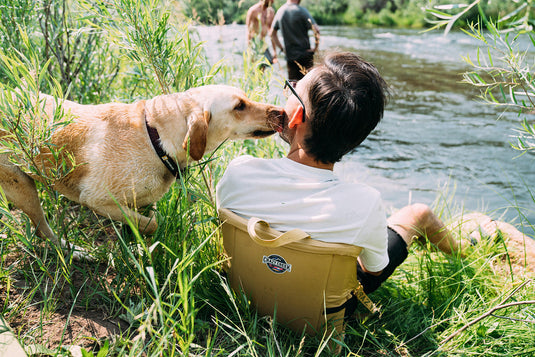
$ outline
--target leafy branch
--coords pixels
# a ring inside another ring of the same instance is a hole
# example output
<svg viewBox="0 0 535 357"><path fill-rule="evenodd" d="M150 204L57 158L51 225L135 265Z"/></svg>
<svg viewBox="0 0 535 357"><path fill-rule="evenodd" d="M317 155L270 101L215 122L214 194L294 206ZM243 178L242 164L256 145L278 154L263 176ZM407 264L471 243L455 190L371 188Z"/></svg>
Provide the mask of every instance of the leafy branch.
<svg viewBox="0 0 535 357"><path fill-rule="evenodd" d="M190 36L187 24L176 28L171 22L170 10L164 6L157 0L97 0L93 2L86 0L80 3L86 11L92 12L100 21L91 25L106 33L110 42L114 43L124 57L129 58L129 65L135 66L131 72L141 80L137 83L142 85L145 92L143 96L183 91L191 87L208 84L221 68L219 64L210 67L202 55L202 43L195 43ZM159 90L152 87L155 81L158 85Z"/></svg>
<svg viewBox="0 0 535 357"><path fill-rule="evenodd" d="M37 177L42 181L50 184L65 177L74 169L74 159L61 148L51 143L53 133L70 122L69 116L64 113L61 106L62 90L59 82L49 78L48 74L50 61L41 66L38 56L31 47L27 34L21 29L20 36L26 47L27 56L15 50L8 54L0 52L0 73L9 80L10 84L0 84L0 140L3 153L9 154L9 160L29 174ZM45 85L49 87L51 92L57 98L50 116L46 109L44 101L40 95L40 88Z"/></svg>
<svg viewBox="0 0 535 357"><path fill-rule="evenodd" d="M476 23L469 24L467 29L460 29L465 33L482 43L483 50L479 47L474 60L468 56L463 58L473 69L463 74L464 82L480 89L480 98L483 102L506 109L518 110L519 116L523 116L520 127L515 132L516 142L511 144L514 149L525 152L535 149L535 121L529 116L535 114L535 78L533 64L529 59L529 48L519 49L524 39L529 39L528 44L535 47L535 37L532 29L535 23L531 17L535 8L533 0L528 0L519 4L514 10L497 20L487 18L480 5L480 0L475 0L470 5L456 4L439 6L439 8L427 9L427 12L439 20L429 20L435 24L432 29L444 27L446 35L457 21L466 15L473 8L478 5L480 20ZM464 9L455 14L449 14L438 10L451 10Z"/></svg>

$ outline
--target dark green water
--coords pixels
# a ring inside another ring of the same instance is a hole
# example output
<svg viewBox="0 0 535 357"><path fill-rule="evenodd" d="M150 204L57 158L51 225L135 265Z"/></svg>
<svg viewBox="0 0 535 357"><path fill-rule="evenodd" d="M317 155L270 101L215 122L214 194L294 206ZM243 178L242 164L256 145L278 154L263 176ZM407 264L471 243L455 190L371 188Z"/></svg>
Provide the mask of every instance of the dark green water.
<svg viewBox="0 0 535 357"><path fill-rule="evenodd" d="M452 209L481 210L496 218L502 218L523 225L524 230L532 235L533 229L526 226L535 222L535 152L517 158L519 153L510 147L514 130L520 122L516 113L501 114L502 110L477 102L477 89L460 82L464 71L468 69L461 56L475 57L477 42L463 33L451 33L445 38L441 32L421 33L415 30L385 29L360 29L349 27L322 27L321 54L335 49L356 52L376 65L393 90L393 95L385 113L385 117L378 127L359 149L336 168L343 176L365 182L380 190L387 205L393 209L399 208L408 203L420 202L431 204L440 196L452 201ZM197 28L212 63L222 58L238 64L243 61L239 54L245 47L245 28L241 25ZM531 47L528 57L534 58L535 50ZM515 207L522 207L522 216ZM280 74L284 76L284 66Z"/></svg>

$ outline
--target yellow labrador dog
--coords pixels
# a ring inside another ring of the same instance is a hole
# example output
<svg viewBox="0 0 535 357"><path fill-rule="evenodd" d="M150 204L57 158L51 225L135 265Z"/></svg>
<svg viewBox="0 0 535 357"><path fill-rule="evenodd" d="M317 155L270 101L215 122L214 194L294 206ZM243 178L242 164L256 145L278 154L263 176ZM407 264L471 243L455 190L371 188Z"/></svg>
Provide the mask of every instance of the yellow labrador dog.
<svg viewBox="0 0 535 357"><path fill-rule="evenodd" d="M210 153L226 140L266 137L281 130L285 116L283 108L250 100L241 89L220 85L210 85L190 89L185 92L159 96L152 99L128 104L114 103L98 105L83 105L68 101L62 101L62 109L73 117L72 122L53 133L51 142L58 147L65 147L62 152L71 154L75 162L74 170L65 177L54 183L54 189L72 200L88 207L97 213L115 220L125 222L125 214L138 225L139 231L149 234L154 233L157 228L156 219L136 213L135 208L147 206L159 200L168 190L179 174L190 162L200 160L205 153ZM0 185L8 199L29 216L39 236L49 238L57 243L57 238L46 221L33 178L11 163L8 153L1 153L0 158ZM44 95L39 99L50 119L57 105L55 98Z"/></svg>

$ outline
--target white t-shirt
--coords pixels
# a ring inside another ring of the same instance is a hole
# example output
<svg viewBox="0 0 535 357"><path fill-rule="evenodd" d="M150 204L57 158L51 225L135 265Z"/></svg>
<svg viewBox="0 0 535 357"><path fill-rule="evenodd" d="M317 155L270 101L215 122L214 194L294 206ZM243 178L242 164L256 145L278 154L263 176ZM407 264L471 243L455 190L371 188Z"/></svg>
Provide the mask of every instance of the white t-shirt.
<svg viewBox="0 0 535 357"><path fill-rule="evenodd" d="M387 253L387 227L386 216L379 192L365 184L341 182L332 171L303 165L287 158L277 159L261 159L250 156L241 156L232 161L217 186L216 192L217 206L227 208L244 217L257 217L269 223L272 228L282 231L298 228L308 233L312 238L327 242L338 242L356 245L363 248L359 260L368 271L379 271L385 268L389 260Z"/></svg>

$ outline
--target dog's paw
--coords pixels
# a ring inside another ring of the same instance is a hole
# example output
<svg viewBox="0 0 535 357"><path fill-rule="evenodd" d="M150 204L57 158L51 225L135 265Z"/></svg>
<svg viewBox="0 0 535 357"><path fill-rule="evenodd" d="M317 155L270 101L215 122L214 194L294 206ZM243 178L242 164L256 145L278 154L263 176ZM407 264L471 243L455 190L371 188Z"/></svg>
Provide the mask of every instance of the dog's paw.
<svg viewBox="0 0 535 357"><path fill-rule="evenodd" d="M139 231L140 233L144 234L151 235L155 233L158 227L158 226L155 215L153 213L152 217L148 218L151 220L146 225L142 226L140 224Z"/></svg>
<svg viewBox="0 0 535 357"><path fill-rule="evenodd" d="M88 250L83 248L76 245L70 244L65 240L61 238L61 245L62 251L66 254L70 254L72 251L72 257L74 261L78 261L79 262L83 261L88 262L92 262L96 261L96 259Z"/></svg>

